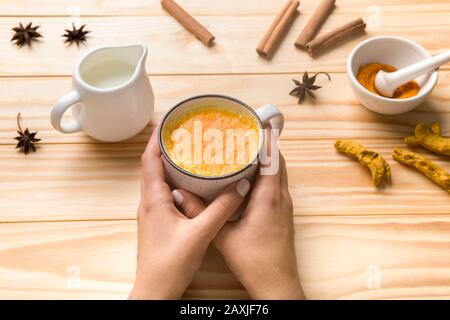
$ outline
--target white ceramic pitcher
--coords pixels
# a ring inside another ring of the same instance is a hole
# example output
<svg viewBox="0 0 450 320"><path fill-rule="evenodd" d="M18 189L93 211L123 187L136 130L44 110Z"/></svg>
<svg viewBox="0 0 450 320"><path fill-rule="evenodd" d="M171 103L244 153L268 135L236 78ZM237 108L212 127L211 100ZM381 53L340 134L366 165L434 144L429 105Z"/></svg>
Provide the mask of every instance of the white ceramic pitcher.
<svg viewBox="0 0 450 320"><path fill-rule="evenodd" d="M145 64L148 49L142 45L128 45L126 46L108 46L95 49L87 53L76 65L73 74L72 91L60 99L53 108L51 114L51 122L55 129L64 133L71 133L83 131L93 138L103 141L112 142L124 140L130 138L138 133L147 126L152 117L154 104L154 95L146 73ZM68 122L62 122L63 113L72 106L73 121Z"/></svg>

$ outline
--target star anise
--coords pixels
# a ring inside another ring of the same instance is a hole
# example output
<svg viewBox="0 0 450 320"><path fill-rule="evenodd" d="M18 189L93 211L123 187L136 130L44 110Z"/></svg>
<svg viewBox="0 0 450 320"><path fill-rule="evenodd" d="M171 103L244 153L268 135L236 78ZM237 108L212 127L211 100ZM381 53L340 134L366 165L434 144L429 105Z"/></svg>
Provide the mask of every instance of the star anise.
<svg viewBox="0 0 450 320"><path fill-rule="evenodd" d="M40 139L35 138L37 131L31 133L27 127L24 132L20 125L20 118L21 114L19 113L18 112L17 118L17 122L18 128L17 132L19 133L19 136L15 137L14 139L18 141L16 148L23 148L20 150L26 154L28 154L31 148L34 152L36 152L36 148L35 148L34 144L42 139Z"/></svg>
<svg viewBox="0 0 450 320"><path fill-rule="evenodd" d="M72 30L66 29L65 28L66 33L62 35L62 37L66 37L65 43L73 44L71 43L75 42L79 47L79 44L84 42L88 39L86 39L86 34L92 31L85 31L83 30L86 25L82 25L79 29L76 29L74 24L72 22Z"/></svg>
<svg viewBox="0 0 450 320"><path fill-rule="evenodd" d="M10 41L15 43L17 46L22 47L25 43L29 46L31 46L32 41L43 36L36 30L41 26L32 26L32 22L31 22L24 27L20 22L18 27L11 28L15 33Z"/></svg>
<svg viewBox="0 0 450 320"><path fill-rule="evenodd" d="M320 72L315 74L314 76L310 77L309 76L307 70L303 75L302 83L298 80L293 79L294 84L295 82L296 87L289 93L290 95L298 97L298 103L300 104L305 100L306 96L310 96L309 97L314 99L316 98L313 92L311 92L321 88L321 86L314 85L317 75L321 74L325 74L331 82L331 78L329 74L325 72Z"/></svg>

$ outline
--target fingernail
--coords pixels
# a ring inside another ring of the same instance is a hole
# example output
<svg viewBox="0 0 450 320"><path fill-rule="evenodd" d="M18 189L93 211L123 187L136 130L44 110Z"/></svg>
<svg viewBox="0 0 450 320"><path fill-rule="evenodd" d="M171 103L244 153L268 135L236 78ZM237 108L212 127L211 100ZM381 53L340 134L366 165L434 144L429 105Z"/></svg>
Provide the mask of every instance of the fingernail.
<svg viewBox="0 0 450 320"><path fill-rule="evenodd" d="M179 206L182 204L184 196L183 198L183 196L181 192L177 190L173 190L172 193L173 198L176 205Z"/></svg>
<svg viewBox="0 0 450 320"><path fill-rule="evenodd" d="M250 188L250 184L248 180L244 178L239 181L236 186L236 191L243 197L247 194Z"/></svg>

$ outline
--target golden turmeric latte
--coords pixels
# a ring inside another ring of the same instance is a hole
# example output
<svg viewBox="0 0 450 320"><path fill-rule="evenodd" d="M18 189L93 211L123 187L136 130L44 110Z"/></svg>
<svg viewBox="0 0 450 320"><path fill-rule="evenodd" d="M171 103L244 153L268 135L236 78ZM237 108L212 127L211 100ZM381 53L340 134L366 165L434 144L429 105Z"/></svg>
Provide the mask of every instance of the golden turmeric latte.
<svg viewBox="0 0 450 320"><path fill-rule="evenodd" d="M379 71L393 72L398 70L396 68L387 64L375 63L372 63L361 66L357 75L357 79L360 84L368 90L378 95L382 95L376 90L375 83L375 77ZM392 98L399 99L404 99L416 96L419 92L420 88L419 84L415 81L411 81L396 89L394 93Z"/></svg>
<svg viewBox="0 0 450 320"><path fill-rule="evenodd" d="M259 150L259 124L255 117L227 109L211 106L203 106L193 110L164 125L162 135L164 147L170 159L178 166L192 173L204 176L220 176L230 174L240 170L255 159Z"/></svg>

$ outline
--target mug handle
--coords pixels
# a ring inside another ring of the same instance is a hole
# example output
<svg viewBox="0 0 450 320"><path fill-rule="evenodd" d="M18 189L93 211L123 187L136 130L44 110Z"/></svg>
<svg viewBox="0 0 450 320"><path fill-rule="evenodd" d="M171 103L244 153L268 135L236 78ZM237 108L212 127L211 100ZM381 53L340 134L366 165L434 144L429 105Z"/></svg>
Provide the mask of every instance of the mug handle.
<svg viewBox="0 0 450 320"><path fill-rule="evenodd" d="M284 127L284 117L282 113L279 109L272 105L268 104L266 104L255 110L256 113L260 119L263 124L263 127L267 127L268 125L272 125L272 129L276 129L279 130L280 135Z"/></svg>
<svg viewBox="0 0 450 320"><path fill-rule="evenodd" d="M58 101L54 106L51 112L51 122L54 128L59 131L63 133L72 133L77 132L82 130L81 124L77 120L73 120L70 122L65 124L61 123L62 118L67 109L68 109L74 104L81 102L81 98L79 94L74 90L73 90L67 94Z"/></svg>

